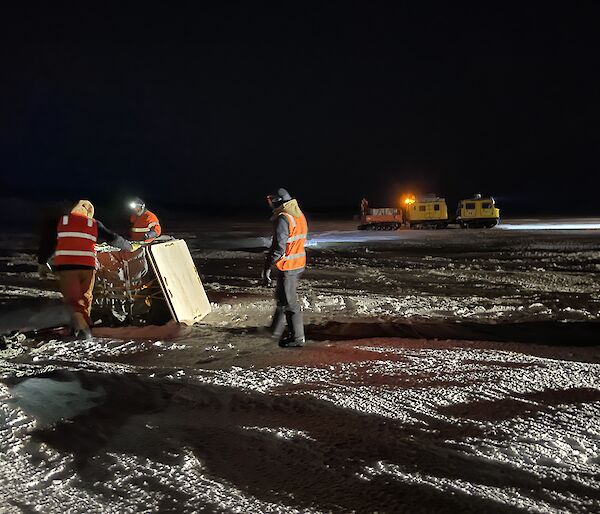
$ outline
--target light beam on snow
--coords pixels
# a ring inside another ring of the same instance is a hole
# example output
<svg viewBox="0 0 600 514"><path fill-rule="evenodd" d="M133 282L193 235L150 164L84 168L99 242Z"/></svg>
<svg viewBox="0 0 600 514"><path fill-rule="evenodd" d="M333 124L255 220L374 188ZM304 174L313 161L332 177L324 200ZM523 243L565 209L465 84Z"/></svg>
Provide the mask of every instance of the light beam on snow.
<svg viewBox="0 0 600 514"><path fill-rule="evenodd" d="M395 231L386 232L382 231L367 232L361 231L334 231L328 232L310 234L305 246L312 247L322 244L355 243L374 241L395 241L402 237L401 232Z"/></svg>

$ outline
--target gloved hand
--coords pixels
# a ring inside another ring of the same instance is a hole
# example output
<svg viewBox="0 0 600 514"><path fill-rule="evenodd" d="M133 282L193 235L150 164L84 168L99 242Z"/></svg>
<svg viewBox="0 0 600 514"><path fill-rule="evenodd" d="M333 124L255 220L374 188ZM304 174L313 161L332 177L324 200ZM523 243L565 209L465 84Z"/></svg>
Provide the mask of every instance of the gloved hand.
<svg viewBox="0 0 600 514"><path fill-rule="evenodd" d="M136 242L131 242L132 252L133 252L137 250L141 247L141 244Z"/></svg>
<svg viewBox="0 0 600 514"><path fill-rule="evenodd" d="M272 284L271 273L271 269L272 268L268 267L263 269L261 277L262 279L262 284L265 286L270 287Z"/></svg>

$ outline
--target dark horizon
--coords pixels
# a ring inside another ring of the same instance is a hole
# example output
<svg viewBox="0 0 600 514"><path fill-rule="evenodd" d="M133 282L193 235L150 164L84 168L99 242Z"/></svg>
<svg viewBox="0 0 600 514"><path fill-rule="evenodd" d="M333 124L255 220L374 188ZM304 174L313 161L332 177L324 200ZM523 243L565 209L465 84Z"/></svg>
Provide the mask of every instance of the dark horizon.
<svg viewBox="0 0 600 514"><path fill-rule="evenodd" d="M272 230L269 221L272 213L266 205L245 205L234 209L222 207L173 204L167 204L156 202L148 206L160 216L162 226L167 233L171 230L179 230L187 224L191 227L196 223L227 221L237 223L264 221L265 232ZM0 198L0 219L6 233L38 232L40 225L48 221L49 216L56 217L59 208L70 205L75 202L74 198L63 198L63 200L44 201ZM580 219L585 218L596 219L600 218L597 212L589 211L549 211L529 210L499 201L501 220L532 219ZM310 222L327 220L338 221L342 220L353 221L358 225L359 205L323 205L305 204L300 201L303 210ZM95 202L96 212L95 217L107 224L113 229L124 234L128 231L128 212L124 202L117 200ZM449 215L454 214L457 202L446 197ZM371 203L371 207L385 207L384 203Z"/></svg>
<svg viewBox="0 0 600 514"><path fill-rule="evenodd" d="M86 197L99 204L117 205L133 194L160 208L204 213L263 212L265 195L284 185L309 211L352 211L364 196L379 206L392 205L402 192L435 193L448 198L450 211L458 200L478 192L494 195L505 215L593 215L598 202L579 199L600 186L599 72L594 63L599 47L596 26L600 7L579 5L558 9L537 6L464 8L335 3L264 8L236 3L209 7L189 6L99 7L47 6L41 9L4 8L0 149L3 170L0 197L47 202Z"/></svg>

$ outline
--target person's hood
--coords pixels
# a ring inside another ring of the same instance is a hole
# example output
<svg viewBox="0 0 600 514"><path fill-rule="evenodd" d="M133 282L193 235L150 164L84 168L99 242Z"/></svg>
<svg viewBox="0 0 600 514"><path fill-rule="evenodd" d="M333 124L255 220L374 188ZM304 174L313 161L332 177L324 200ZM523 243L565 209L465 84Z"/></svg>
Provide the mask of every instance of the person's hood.
<svg viewBox="0 0 600 514"><path fill-rule="evenodd" d="M81 215L89 218L93 218L95 210L93 205L90 201L86 200L79 200L75 206L71 209L71 213Z"/></svg>
<svg viewBox="0 0 600 514"><path fill-rule="evenodd" d="M283 204L275 210L272 218L273 220L277 218L280 214L284 212L296 217L302 216L302 212L296 199L291 199Z"/></svg>

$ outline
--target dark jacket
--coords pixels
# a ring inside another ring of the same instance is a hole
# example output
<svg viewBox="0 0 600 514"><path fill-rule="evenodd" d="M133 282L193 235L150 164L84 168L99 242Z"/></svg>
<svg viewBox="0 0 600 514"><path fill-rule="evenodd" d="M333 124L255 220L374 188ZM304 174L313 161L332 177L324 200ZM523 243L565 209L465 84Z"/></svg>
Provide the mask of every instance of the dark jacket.
<svg viewBox="0 0 600 514"><path fill-rule="evenodd" d="M285 255L286 246L290 231L288 221L286 216L277 216L273 221L273 231L272 242L267 254L265 265L265 267L271 267Z"/></svg>

